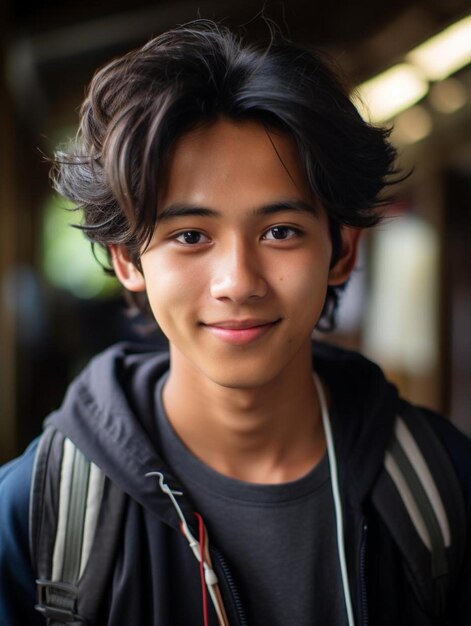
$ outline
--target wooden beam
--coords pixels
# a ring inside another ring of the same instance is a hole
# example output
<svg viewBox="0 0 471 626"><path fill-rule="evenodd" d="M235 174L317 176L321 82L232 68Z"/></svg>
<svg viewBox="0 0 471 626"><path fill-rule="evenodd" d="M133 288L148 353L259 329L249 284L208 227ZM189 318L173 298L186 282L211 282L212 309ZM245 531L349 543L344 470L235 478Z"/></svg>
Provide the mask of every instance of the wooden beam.
<svg viewBox="0 0 471 626"><path fill-rule="evenodd" d="M14 181L15 143L13 112L3 73L0 76L0 152L0 323L0 464L16 454L17 450L18 437L16 417L16 332L11 289L11 279L15 265L17 228L17 218ZM4 67L4 50L3 45L7 19L6 10L2 8L0 16L0 67Z"/></svg>

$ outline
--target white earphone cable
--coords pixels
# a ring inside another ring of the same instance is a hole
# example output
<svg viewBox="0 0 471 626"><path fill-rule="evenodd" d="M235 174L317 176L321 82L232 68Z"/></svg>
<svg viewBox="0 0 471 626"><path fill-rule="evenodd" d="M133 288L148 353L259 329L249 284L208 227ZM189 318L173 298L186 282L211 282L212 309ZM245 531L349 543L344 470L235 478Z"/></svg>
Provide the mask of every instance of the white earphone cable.
<svg viewBox="0 0 471 626"><path fill-rule="evenodd" d="M318 376L314 372L314 380L318 394L319 399L328 455L331 479L331 483L334 505L336 521L337 541L339 559L344 596L348 622L349 626L355 626L350 591L345 551L343 524L343 514L339 487L337 466L334 443L327 404L323 388Z"/></svg>

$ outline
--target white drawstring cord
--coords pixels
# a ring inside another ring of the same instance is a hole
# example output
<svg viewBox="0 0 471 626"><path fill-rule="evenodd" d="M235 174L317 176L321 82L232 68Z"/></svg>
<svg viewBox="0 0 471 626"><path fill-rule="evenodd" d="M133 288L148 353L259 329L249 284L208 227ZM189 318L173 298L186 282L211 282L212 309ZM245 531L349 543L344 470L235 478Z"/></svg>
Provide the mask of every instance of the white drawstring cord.
<svg viewBox="0 0 471 626"><path fill-rule="evenodd" d="M334 442L330 422L327 404L323 388L317 375L314 372L314 380L318 394L321 411L321 415L326 439L331 478L332 495L333 495L336 523L338 552L340 564L342 582L347 615L349 626L355 626L349 584L345 552L345 547L343 527L343 514L339 487L337 466Z"/></svg>
<svg viewBox="0 0 471 626"><path fill-rule="evenodd" d="M220 624L226 624L226 621L216 593L215 588L218 582L217 575L204 559L204 555L201 554L200 544L192 534L188 526L185 518L175 496L183 496L182 492L171 489L164 481L164 477L163 473L156 471L145 473L145 477L158 477L160 489L169 497L175 509L182 524L183 533L187 540L198 562L203 560L203 564L205 576L205 581Z"/></svg>

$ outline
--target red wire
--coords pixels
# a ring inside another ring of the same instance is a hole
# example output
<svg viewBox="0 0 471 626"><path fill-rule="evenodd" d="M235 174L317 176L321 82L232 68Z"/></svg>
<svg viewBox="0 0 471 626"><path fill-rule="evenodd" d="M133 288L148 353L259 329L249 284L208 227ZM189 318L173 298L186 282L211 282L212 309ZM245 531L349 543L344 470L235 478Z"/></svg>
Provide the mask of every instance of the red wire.
<svg viewBox="0 0 471 626"><path fill-rule="evenodd" d="M209 626L209 617L208 612L207 593L204 569L204 547L205 533L203 521L202 517L199 513L195 512L194 513L198 520L199 540L201 557L200 564L200 574L202 590L203 617L204 621L204 626Z"/></svg>

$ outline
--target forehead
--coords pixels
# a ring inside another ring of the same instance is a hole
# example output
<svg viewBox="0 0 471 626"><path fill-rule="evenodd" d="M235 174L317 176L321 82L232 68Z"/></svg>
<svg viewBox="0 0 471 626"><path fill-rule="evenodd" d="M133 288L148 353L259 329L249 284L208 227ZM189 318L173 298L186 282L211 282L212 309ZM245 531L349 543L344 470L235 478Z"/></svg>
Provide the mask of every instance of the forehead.
<svg viewBox="0 0 471 626"><path fill-rule="evenodd" d="M187 133L177 140L169 159L167 173L159 203L160 208L171 202L190 202L199 204L237 206L269 201L285 197L308 199L311 193L304 175L296 145L290 136L279 131L269 129L258 123L251 121L235 122L227 120L219 120L210 125L202 126Z"/></svg>

